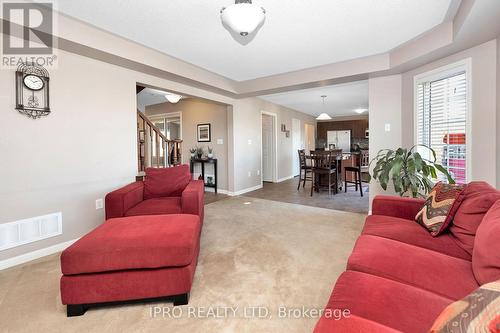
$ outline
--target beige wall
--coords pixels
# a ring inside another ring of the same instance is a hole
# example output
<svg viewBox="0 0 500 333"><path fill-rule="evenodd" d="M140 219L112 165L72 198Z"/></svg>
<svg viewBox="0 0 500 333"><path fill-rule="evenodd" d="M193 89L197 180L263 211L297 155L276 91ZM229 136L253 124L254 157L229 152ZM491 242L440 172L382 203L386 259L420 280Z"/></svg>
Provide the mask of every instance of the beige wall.
<svg viewBox="0 0 500 333"><path fill-rule="evenodd" d="M495 186L497 182L498 169L497 162L497 143L496 94L498 93L496 73L497 45L495 40L489 42L453 55L403 74L402 89L402 116L401 120L402 134L402 144L408 147L413 145L414 139L414 77L419 74L469 58L471 59L472 89L471 103L472 157L472 180L483 180Z"/></svg>
<svg viewBox="0 0 500 333"><path fill-rule="evenodd" d="M261 111L273 113L277 115L278 130L278 149L277 153L278 169L278 180L288 178L292 176L293 158L299 158L292 152L292 137L286 138L284 133L280 131L281 124L285 124L287 129L291 129L292 125L292 119L295 118L301 120L301 139L302 145L305 135L304 124L307 123L314 125L316 121L314 117L256 98L248 98L235 101L233 107L233 130L235 134L233 139L234 155L234 191L237 192L247 189L257 187L261 185L261 175L256 173L261 171Z"/></svg>
<svg viewBox="0 0 500 333"><path fill-rule="evenodd" d="M227 180L228 176L228 163L227 159L228 155L227 105L215 103L198 99L190 99L182 100L177 104L168 103L164 103L148 106L146 108L146 116L176 112L181 112L182 116L182 131L183 147L182 151L183 159L183 163L189 163L190 154L189 149L198 146L202 147L206 151L208 146L212 147L214 155L218 161L218 188L222 190L228 190L228 184ZM211 123L211 142L207 143L197 143L197 124L202 124L205 123ZM211 174L212 166L207 166L206 174ZM223 144L217 144L217 139L223 139Z"/></svg>
<svg viewBox="0 0 500 333"><path fill-rule="evenodd" d="M401 75L389 76L369 79L369 97L370 117L369 126L370 136L369 143L370 159L374 158L381 149L392 149L400 147L402 143L401 140L402 133L401 122ZM371 201L376 194L394 194L393 189L390 187L386 193L377 182L373 181L370 184L370 208L371 206ZM386 124L390 125L390 131L385 131Z"/></svg>
<svg viewBox="0 0 500 333"><path fill-rule="evenodd" d="M472 86L471 106L472 118L472 180L484 180L493 185L498 187L500 178L500 137L497 133L500 128L500 121L497 116L500 112L499 94L500 70L497 66L497 60L500 64L500 49L495 40L472 48L400 75L373 78L369 79L370 131L370 153L372 159L380 149L402 147L411 147L414 143L414 76L467 58L471 58ZM376 182L371 182L370 187L370 199L379 194L394 194L393 189L389 188L387 192L383 191ZM386 132L384 128L386 123L391 123L391 132Z"/></svg>
<svg viewBox="0 0 500 333"><path fill-rule="evenodd" d="M95 200L103 197L110 191L133 181L137 173L135 85L140 82L167 90L181 91L187 94L215 100L222 103L232 103L231 99L210 92L161 79L59 50L58 68L50 69L50 93L52 114L41 119L33 120L15 111L15 89L14 70L0 69L0 106L3 116L0 126L0 169L3 179L0 188L0 224L54 212L62 212L63 222L63 235L6 250L0 252L0 261L9 258L80 237L104 220L104 210L95 210Z"/></svg>
<svg viewBox="0 0 500 333"><path fill-rule="evenodd" d="M80 237L104 221L104 210L95 210L95 200L103 197L110 191L133 181L137 173L136 128L136 83L207 99L229 105L232 112L226 113L227 125L227 186L229 191L237 192L260 184L260 178L255 172L261 168L260 147L260 111L265 110L279 114L279 122L285 122L290 129L292 116L303 119L301 114L254 98L236 100L188 85L167 80L59 50L57 68L50 68L50 93L52 114L42 119L31 120L15 111L15 91L14 70L0 69L0 108L3 112L3 118L0 124L0 169L3 179L0 189L0 224L54 212L62 212L63 222L63 235L10 249L0 252L0 261ZM286 148L281 151L279 175L288 175L292 164ZM291 139L283 140L286 147L291 143ZM246 142L250 137L253 141L251 145ZM305 117L313 124L313 117ZM251 169L251 177L246 176Z"/></svg>

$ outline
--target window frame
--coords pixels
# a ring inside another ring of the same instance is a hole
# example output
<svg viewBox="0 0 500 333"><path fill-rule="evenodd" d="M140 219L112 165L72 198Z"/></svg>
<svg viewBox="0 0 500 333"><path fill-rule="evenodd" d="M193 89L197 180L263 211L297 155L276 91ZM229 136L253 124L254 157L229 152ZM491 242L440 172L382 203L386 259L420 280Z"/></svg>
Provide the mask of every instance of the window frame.
<svg viewBox="0 0 500 333"><path fill-rule="evenodd" d="M472 62L470 57L465 59L461 60L414 76L413 88L413 98L414 102L413 119L414 137L413 139L414 145L418 145L418 85L422 83L440 80L465 72L466 78L466 105L467 109L466 116L466 182L470 182L472 179L472 123L473 119L472 100L472 87L473 83L472 78ZM439 158L437 162L441 164Z"/></svg>

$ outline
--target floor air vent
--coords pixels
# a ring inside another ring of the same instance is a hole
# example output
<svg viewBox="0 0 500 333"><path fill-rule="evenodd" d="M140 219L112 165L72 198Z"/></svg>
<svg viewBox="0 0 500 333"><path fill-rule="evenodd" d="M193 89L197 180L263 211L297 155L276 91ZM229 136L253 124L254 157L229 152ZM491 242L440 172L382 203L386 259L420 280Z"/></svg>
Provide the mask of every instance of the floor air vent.
<svg viewBox="0 0 500 333"><path fill-rule="evenodd" d="M0 251L10 248L30 243L62 234L62 213L59 212L42 216L25 219L8 223L0 224Z"/></svg>

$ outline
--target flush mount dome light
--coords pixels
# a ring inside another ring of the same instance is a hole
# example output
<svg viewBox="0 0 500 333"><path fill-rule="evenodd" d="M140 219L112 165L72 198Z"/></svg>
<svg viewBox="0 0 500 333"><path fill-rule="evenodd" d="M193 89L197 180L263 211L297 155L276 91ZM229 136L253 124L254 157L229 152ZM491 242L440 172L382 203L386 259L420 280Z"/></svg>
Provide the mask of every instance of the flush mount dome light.
<svg viewBox="0 0 500 333"><path fill-rule="evenodd" d="M228 27L236 33L242 36L247 36L256 30L258 26L262 24L265 18L265 9L259 6L252 4L252 0L236 0L235 4L222 8L220 12L221 14L221 19L224 25Z"/></svg>
<svg viewBox="0 0 500 333"><path fill-rule="evenodd" d="M179 95L170 93L169 94L165 94L165 97L168 101L169 102L174 104L179 102L182 97L183 96Z"/></svg>
<svg viewBox="0 0 500 333"><path fill-rule="evenodd" d="M357 108L359 109L355 109L354 111L359 114L361 114L368 111L368 109L364 108Z"/></svg>

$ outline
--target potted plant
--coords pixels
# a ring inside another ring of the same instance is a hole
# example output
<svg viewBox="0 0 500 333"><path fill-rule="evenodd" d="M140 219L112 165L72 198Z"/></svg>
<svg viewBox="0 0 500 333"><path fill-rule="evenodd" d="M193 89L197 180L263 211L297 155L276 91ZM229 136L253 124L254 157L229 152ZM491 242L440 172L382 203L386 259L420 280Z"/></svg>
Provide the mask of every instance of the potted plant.
<svg viewBox="0 0 500 333"><path fill-rule="evenodd" d="M196 148L190 148L189 151L191 155L191 158L194 158L195 156L195 154L197 150Z"/></svg>
<svg viewBox="0 0 500 333"><path fill-rule="evenodd" d="M208 147L208 158L211 158L209 159L213 158L213 148L209 146Z"/></svg>
<svg viewBox="0 0 500 333"><path fill-rule="evenodd" d="M437 179L437 172L441 172L447 179L450 184L455 184L454 180L447 170L440 164L436 162L436 154L434 150L424 145L416 145L409 149L401 148L394 150L388 149L380 150L377 155L370 163L370 167L374 161L375 165L369 177L378 181L383 189L387 190L388 184L392 181L395 192L401 196L410 195L415 198L424 196L429 193L434 185L432 179ZM419 146L430 151L432 157L430 160L422 157L420 153L415 150Z"/></svg>
<svg viewBox="0 0 500 333"><path fill-rule="evenodd" d="M196 150L197 157L200 159L202 158L204 151L203 153L203 148L201 147L197 147Z"/></svg>

